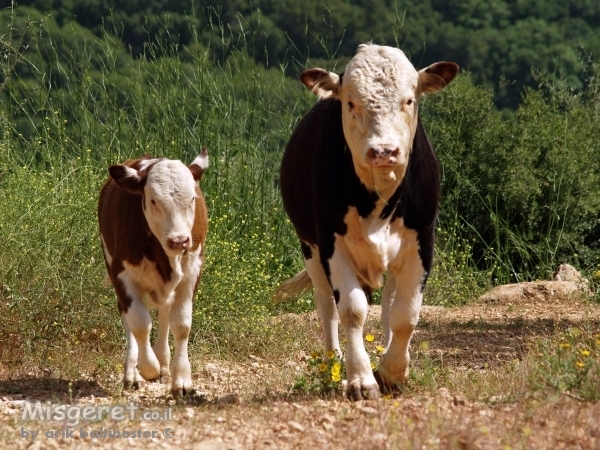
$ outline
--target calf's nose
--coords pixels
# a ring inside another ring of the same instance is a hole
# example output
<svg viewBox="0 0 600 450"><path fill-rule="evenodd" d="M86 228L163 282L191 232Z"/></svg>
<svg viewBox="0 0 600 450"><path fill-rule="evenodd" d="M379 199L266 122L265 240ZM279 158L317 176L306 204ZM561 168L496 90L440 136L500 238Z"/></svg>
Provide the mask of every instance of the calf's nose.
<svg viewBox="0 0 600 450"><path fill-rule="evenodd" d="M171 250L183 249L187 249L189 246L190 241L189 237L180 236L178 237L168 238L167 240L167 244Z"/></svg>

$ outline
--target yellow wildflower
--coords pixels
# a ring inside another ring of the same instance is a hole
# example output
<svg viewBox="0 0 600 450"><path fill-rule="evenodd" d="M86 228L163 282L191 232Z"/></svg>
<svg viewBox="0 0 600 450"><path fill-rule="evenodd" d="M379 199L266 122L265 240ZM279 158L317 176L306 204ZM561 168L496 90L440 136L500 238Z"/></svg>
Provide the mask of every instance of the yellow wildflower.
<svg viewBox="0 0 600 450"><path fill-rule="evenodd" d="M319 353L315 351L314 350L311 354L311 358L313 359L317 359L319 357Z"/></svg>
<svg viewBox="0 0 600 450"><path fill-rule="evenodd" d="M580 350L580 354L585 357L589 356L590 355L590 351L588 350Z"/></svg>
<svg viewBox="0 0 600 450"><path fill-rule="evenodd" d="M374 341L374 335L370 334L368 334L365 336L365 340L368 342L370 342Z"/></svg>
<svg viewBox="0 0 600 450"><path fill-rule="evenodd" d="M570 347L570 344L568 343L561 343L560 342L559 347L565 349Z"/></svg>
<svg viewBox="0 0 600 450"><path fill-rule="evenodd" d="M332 367L332 373L337 373L339 374L341 370L341 363L339 362L335 362Z"/></svg>
<svg viewBox="0 0 600 450"><path fill-rule="evenodd" d="M374 362L371 362L371 368L372 370L375 369L376 366Z"/></svg>
<svg viewBox="0 0 600 450"><path fill-rule="evenodd" d="M327 364L325 363L321 363L317 366L320 373L321 372L325 372L327 369Z"/></svg>
<svg viewBox="0 0 600 450"><path fill-rule="evenodd" d="M331 359L335 356L335 352L332 350L328 350L330 351L327 351L326 355L328 359Z"/></svg>
<svg viewBox="0 0 600 450"><path fill-rule="evenodd" d="M333 380L331 381L338 382L341 380L340 374L338 373L334 374L333 373L331 378Z"/></svg>
<svg viewBox="0 0 600 450"><path fill-rule="evenodd" d="M382 346L378 346L380 345L376 346L376 348L379 353L384 353L382 352L386 349Z"/></svg>
<svg viewBox="0 0 600 450"><path fill-rule="evenodd" d="M576 365L578 368L582 368L586 365L583 362L579 361L578 362L577 360Z"/></svg>

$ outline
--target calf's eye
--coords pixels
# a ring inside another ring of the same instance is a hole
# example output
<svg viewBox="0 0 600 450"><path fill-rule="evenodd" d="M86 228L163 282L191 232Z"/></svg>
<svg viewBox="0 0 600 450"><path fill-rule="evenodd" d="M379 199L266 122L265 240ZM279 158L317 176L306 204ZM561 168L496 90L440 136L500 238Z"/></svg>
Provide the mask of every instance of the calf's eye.
<svg viewBox="0 0 600 450"><path fill-rule="evenodd" d="M349 101L348 103L349 111L352 111L353 110L355 105L354 104L353 102Z"/></svg>

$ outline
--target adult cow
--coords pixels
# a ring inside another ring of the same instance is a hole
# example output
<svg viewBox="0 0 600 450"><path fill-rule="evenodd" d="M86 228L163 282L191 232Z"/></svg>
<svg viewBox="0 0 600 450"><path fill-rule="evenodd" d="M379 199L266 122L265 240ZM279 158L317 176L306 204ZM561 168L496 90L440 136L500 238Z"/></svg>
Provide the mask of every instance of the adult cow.
<svg viewBox="0 0 600 450"><path fill-rule="evenodd" d="M295 128L282 159L280 183L284 206L300 239L305 269L282 285L275 294L275 301L283 301L312 285L325 336L326 349L340 352L337 327L340 321L347 337L346 365L348 398L379 398L380 392L389 392L406 382L408 376L409 342L419 318L423 289L432 264L434 240L434 227L437 216L440 190L439 169L435 154L418 117L418 100L421 95L441 90L454 78L460 68L453 62L439 62L417 72L400 49L368 44L360 46L343 74L339 75L322 69L309 69L300 74L302 83L321 98ZM377 370L374 374L363 341L363 328L368 310L367 293L383 284L383 275L388 272L382 296L382 318L386 351Z"/></svg>
<svg viewBox="0 0 600 450"><path fill-rule="evenodd" d="M146 157L111 166L109 170L110 176L103 186L99 197L98 218L107 271L118 298L118 307L126 334L127 345L123 385L124 389L139 388L147 381L171 375L173 397L181 397L193 387L187 349L192 317L192 299L200 277L203 263L204 245L208 227L207 209L203 195L197 183L208 166L208 155L205 148L189 167L177 160ZM149 338L152 322L148 309L157 309L158 335L154 347L150 346ZM173 334L175 347L173 365L170 371L169 328Z"/></svg>

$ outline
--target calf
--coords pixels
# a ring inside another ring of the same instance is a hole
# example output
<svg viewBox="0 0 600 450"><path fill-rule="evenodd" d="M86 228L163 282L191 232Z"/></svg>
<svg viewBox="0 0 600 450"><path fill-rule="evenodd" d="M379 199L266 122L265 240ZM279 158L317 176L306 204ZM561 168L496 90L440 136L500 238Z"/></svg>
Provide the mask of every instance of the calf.
<svg viewBox="0 0 600 450"><path fill-rule="evenodd" d="M208 222L206 204L198 183L208 165L208 151L204 151L187 167L181 161L146 157L109 167L110 176L101 189L98 208L99 225L107 272L118 298L118 308L126 334L127 348L124 369L124 389L139 388L147 381L171 375L173 397L180 397L192 388L191 370L187 349L192 317L192 301L201 273ZM158 336L154 346L150 346L149 338L152 322L148 309L158 309ZM175 346L173 366L170 371L169 328L173 334Z"/></svg>
<svg viewBox="0 0 600 450"><path fill-rule="evenodd" d="M281 164L280 185L284 207L300 239L305 269L282 285L275 294L275 301L282 301L311 286L324 331L326 349L340 353L337 324L341 322L347 338L346 365L348 382L347 393L350 399L378 398L380 393L395 390L408 380L409 342L418 321L422 300L422 293L433 259L434 227L437 216L440 189L439 170L435 154L418 117L418 100L421 95L443 89L455 76L460 68L453 62L438 62L418 72L399 49L368 44L360 47L342 75L320 69L309 69L300 74L302 83L321 98L297 125L287 145ZM386 351L377 370L374 374L363 341L363 328L368 310L367 293L381 286L387 272L382 298L382 318Z"/></svg>

